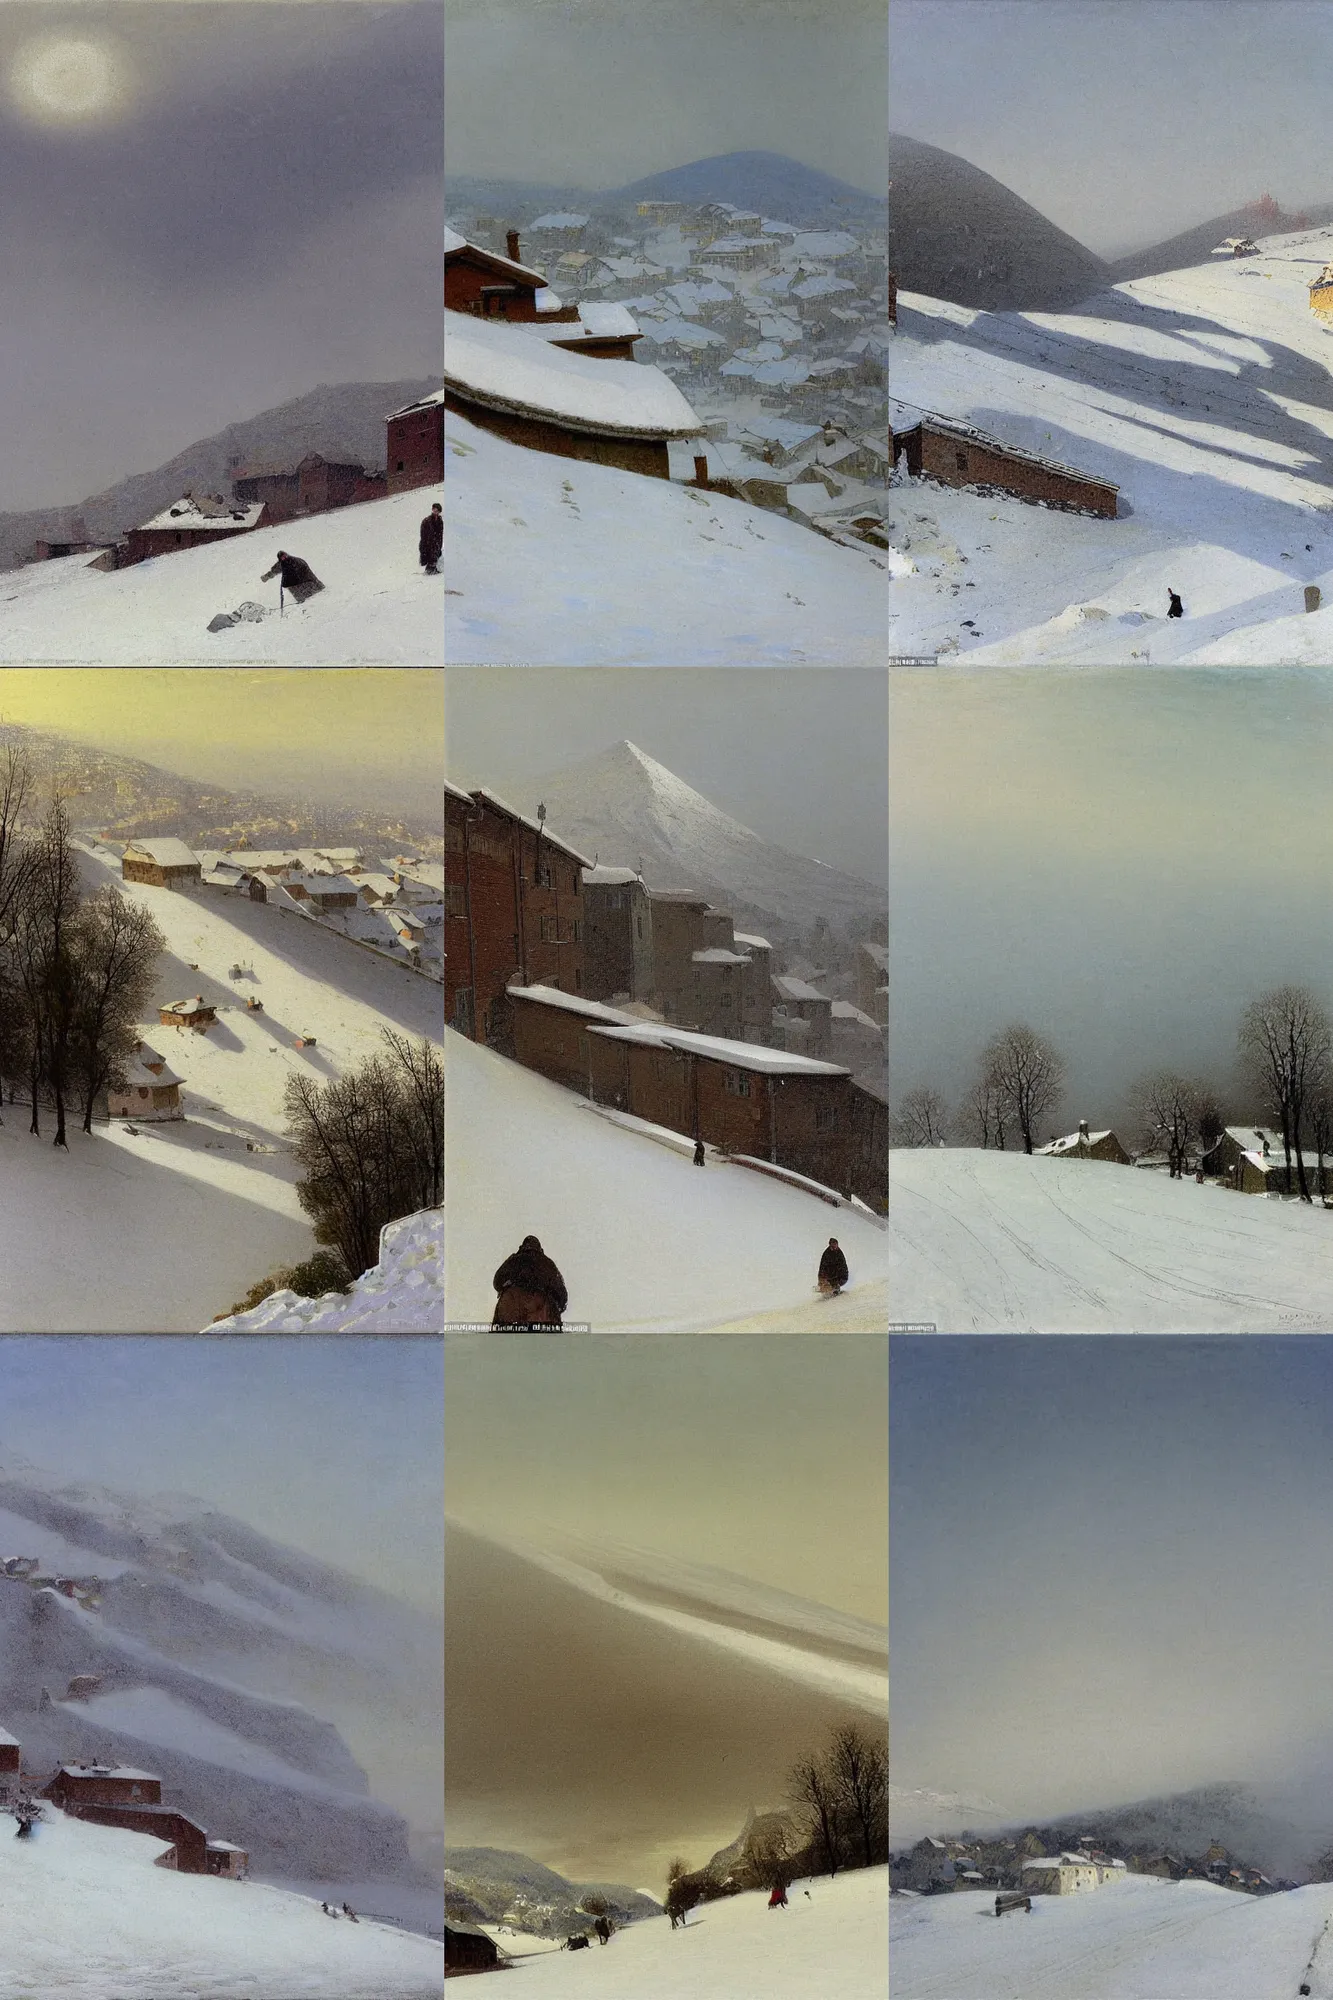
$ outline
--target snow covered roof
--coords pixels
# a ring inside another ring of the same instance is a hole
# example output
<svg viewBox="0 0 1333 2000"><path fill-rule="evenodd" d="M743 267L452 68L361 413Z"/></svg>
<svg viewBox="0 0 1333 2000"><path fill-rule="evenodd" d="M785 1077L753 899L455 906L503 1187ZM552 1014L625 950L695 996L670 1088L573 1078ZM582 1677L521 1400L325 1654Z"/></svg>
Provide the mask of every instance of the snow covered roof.
<svg viewBox="0 0 1333 2000"><path fill-rule="evenodd" d="M201 994L189 998L166 1003L160 1011L187 1014L205 1009L208 1005Z"/></svg>
<svg viewBox="0 0 1333 2000"><path fill-rule="evenodd" d="M835 1021L852 1022L872 1029L878 1034L880 1030L880 1024L858 1007L846 1001L834 1000L832 1004L832 1016Z"/></svg>
<svg viewBox="0 0 1333 2000"><path fill-rule="evenodd" d="M566 427L586 432L653 438L696 435L702 428L700 419L671 380L659 370L636 362L588 358L535 338L529 329L453 315L460 323L446 332L445 383L459 396L487 407L519 414L558 418Z"/></svg>
<svg viewBox="0 0 1333 2000"><path fill-rule="evenodd" d="M464 236L446 225L444 232L444 247L446 254L458 251L466 247L468 239Z"/></svg>
<svg viewBox="0 0 1333 2000"><path fill-rule="evenodd" d="M446 794L466 804L471 805L472 801L470 793L463 788L455 785L446 779L444 788Z"/></svg>
<svg viewBox="0 0 1333 2000"><path fill-rule="evenodd" d="M913 413L904 429L923 421L934 430L945 436L975 443L1000 451L1007 456L1059 472L1077 481L1100 486L1114 492L1120 491L1115 482L1013 444L993 433L987 432L964 420L923 409ZM898 429L891 416L891 428Z"/></svg>
<svg viewBox="0 0 1333 2000"><path fill-rule="evenodd" d="M164 1063L159 1072L149 1067L139 1057L135 1056L126 1060L122 1067L125 1081L121 1091L143 1088L159 1088L182 1084L185 1080L177 1075Z"/></svg>
<svg viewBox="0 0 1333 2000"><path fill-rule="evenodd" d="M585 887L589 885L625 885L638 882L640 878L635 870L627 868L602 864L595 864L584 869L583 876Z"/></svg>
<svg viewBox="0 0 1333 2000"><path fill-rule="evenodd" d="M589 302L579 305L579 322L558 322L553 325L527 328L542 338L554 341L576 339L580 334L599 339L639 335L640 329L632 313L624 304Z"/></svg>
<svg viewBox="0 0 1333 2000"><path fill-rule="evenodd" d="M1077 1150L1081 1144L1094 1145L1104 1139L1113 1136L1109 1129L1092 1132L1077 1131L1053 1140L1045 1145L1035 1149L1038 1154L1055 1156L1068 1151Z"/></svg>
<svg viewBox="0 0 1333 2000"><path fill-rule="evenodd" d="M112 1767L96 1764L63 1763L57 1767L59 1771L75 1777L98 1778L112 1778L130 1780L156 1781L159 1774L132 1767Z"/></svg>
<svg viewBox="0 0 1333 2000"><path fill-rule="evenodd" d="M514 808L492 791L478 787L471 796L482 801L536 833L586 868L593 865L588 858L563 840L537 819L528 817Z"/></svg>
<svg viewBox="0 0 1333 2000"><path fill-rule="evenodd" d="M506 989L510 998L532 1001L538 1004L551 1006L607 1024L621 1025L632 1024L636 1018L617 1009L544 985L511 985Z"/></svg>
<svg viewBox="0 0 1333 2000"><path fill-rule="evenodd" d="M235 504L196 499L187 495L141 525L144 531L207 529L211 531L246 531L257 525L265 503Z"/></svg>
<svg viewBox="0 0 1333 2000"><path fill-rule="evenodd" d="M798 234L795 238L793 247L797 255L824 258L837 258L857 252L860 246L855 237L844 231L817 231Z"/></svg>
<svg viewBox="0 0 1333 2000"><path fill-rule="evenodd" d="M19 1744L19 1739L0 1727L0 1743L10 1746L15 1746Z"/></svg>
<svg viewBox="0 0 1333 2000"><path fill-rule="evenodd" d="M532 229L546 229L560 231L581 229L586 226L590 218L586 215L574 213L554 212L535 219L528 227Z"/></svg>
<svg viewBox="0 0 1333 2000"><path fill-rule="evenodd" d="M1226 1133L1241 1149L1262 1151L1263 1142L1267 1141L1271 1151L1282 1154L1284 1147L1282 1131L1269 1128L1226 1127Z"/></svg>
<svg viewBox="0 0 1333 2000"><path fill-rule="evenodd" d="M821 993L811 984L795 976L778 974L773 976L773 984L783 997L794 1000L829 1002L829 996Z"/></svg>
<svg viewBox="0 0 1333 2000"><path fill-rule="evenodd" d="M499 274L538 287L544 286L546 281L544 274L500 254L493 252L446 228L445 233L445 260L468 253L483 260Z"/></svg>
<svg viewBox="0 0 1333 2000"><path fill-rule="evenodd" d="M817 274L792 287L793 295L804 298L818 298L846 291L855 291L856 287L850 281L825 274Z"/></svg>
<svg viewBox="0 0 1333 2000"><path fill-rule="evenodd" d="M182 840L173 836L148 840L131 840L125 850L126 855L146 858L161 866L181 866L197 864L200 857Z"/></svg>
<svg viewBox="0 0 1333 2000"><path fill-rule="evenodd" d="M677 1048L740 1068L766 1074L850 1075L845 1067L770 1048L759 1044L746 1043L677 1028L668 1024L651 1023L612 1027L594 1027L589 1032L609 1038Z"/></svg>
<svg viewBox="0 0 1333 2000"><path fill-rule="evenodd" d="M772 948L768 940L756 935L735 932L734 936L736 944L742 944L752 948L759 948L765 950L771 950Z"/></svg>
<svg viewBox="0 0 1333 2000"><path fill-rule="evenodd" d="M390 413L386 419L388 421L438 405L443 405L445 391L441 390L430 393L414 402Z"/></svg>
<svg viewBox="0 0 1333 2000"><path fill-rule="evenodd" d="M711 947L691 953L693 963L716 964L748 964L752 962L746 955L737 953L721 947Z"/></svg>

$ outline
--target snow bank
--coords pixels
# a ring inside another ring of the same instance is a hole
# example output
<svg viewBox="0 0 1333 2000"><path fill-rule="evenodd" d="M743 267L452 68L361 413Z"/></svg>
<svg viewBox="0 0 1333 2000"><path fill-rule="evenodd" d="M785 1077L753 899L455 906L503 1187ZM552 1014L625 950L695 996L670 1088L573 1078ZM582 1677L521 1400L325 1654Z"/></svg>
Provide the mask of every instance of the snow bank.
<svg viewBox="0 0 1333 2000"><path fill-rule="evenodd" d="M327 1293L317 1300L303 1299L287 1288L273 1293L255 1309L214 1323L207 1332L441 1332L444 1313L444 1221L442 1208L419 1212L386 1225L381 1232L379 1262L355 1281L348 1294Z"/></svg>
<svg viewBox="0 0 1333 2000"><path fill-rule="evenodd" d="M237 661L293 665L440 665L442 584L420 570L417 549L419 523L443 489L422 488L163 556L111 573L91 569L87 557L62 558L0 575L0 661L121 665L207 665ZM325 585L323 592L279 616L277 581L260 582L281 547L305 558ZM253 599L264 605L266 615L209 632L210 620Z"/></svg>
<svg viewBox="0 0 1333 2000"><path fill-rule="evenodd" d="M446 324L444 383L484 405L541 417L554 414L577 429L651 438L693 436L700 431L702 422L670 378L656 368L631 361L590 358L550 344L524 328L454 314ZM567 322L567 337L577 337L580 328Z"/></svg>
<svg viewBox="0 0 1333 2000"><path fill-rule="evenodd" d="M527 450L447 414L446 418L448 559L445 622L446 660L452 664L511 662L558 665L759 665L880 666L884 663L887 625L887 559L839 545L780 515L652 477Z"/></svg>
<svg viewBox="0 0 1333 2000"><path fill-rule="evenodd" d="M815 2000L868 2000L888 1990L888 1871L878 1868L793 1883L787 1910L769 1911L765 1893L747 1893L710 1902L691 1912L685 1927L673 1931L666 1917L644 1919L615 1934L608 1946L581 1953L526 1951L526 1943L508 1935L498 1941L518 1959L524 1993L530 1990L536 2000L566 2000L566 1996L604 1996L604 2000L695 2000Z"/></svg>
<svg viewBox="0 0 1333 2000"><path fill-rule="evenodd" d="M7 1913L0 2000L99 2000L132 1995L134 2000L254 2000L369 2000L437 2000L443 1976L441 1945L370 1921L333 1923L318 1904L261 1884L179 1874L153 1866L165 1845L140 1834L70 1819L50 1807L28 1841L0 1838L0 1898Z"/></svg>

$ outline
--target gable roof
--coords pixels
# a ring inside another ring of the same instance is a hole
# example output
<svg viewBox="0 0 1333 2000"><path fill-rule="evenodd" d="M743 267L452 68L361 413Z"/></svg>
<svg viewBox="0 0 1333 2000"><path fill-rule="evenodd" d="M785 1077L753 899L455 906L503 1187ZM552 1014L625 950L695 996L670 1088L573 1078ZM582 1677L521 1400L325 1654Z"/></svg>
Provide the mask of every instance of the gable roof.
<svg viewBox="0 0 1333 2000"><path fill-rule="evenodd" d="M451 261L463 261L482 265L499 276L520 284L541 288L546 286L547 280L543 273L483 247L452 230L445 228L445 258L446 268Z"/></svg>
<svg viewBox="0 0 1333 2000"><path fill-rule="evenodd" d="M520 326L455 314L456 327L446 329L445 385L463 399L506 413L558 419L567 428L591 433L653 439L698 435L702 422L675 384L660 370L638 362L594 358L571 352Z"/></svg>
<svg viewBox="0 0 1333 2000"><path fill-rule="evenodd" d="M201 865L199 856L181 839L172 836L154 839L130 840L123 853L132 859L136 857L150 860L160 866Z"/></svg>

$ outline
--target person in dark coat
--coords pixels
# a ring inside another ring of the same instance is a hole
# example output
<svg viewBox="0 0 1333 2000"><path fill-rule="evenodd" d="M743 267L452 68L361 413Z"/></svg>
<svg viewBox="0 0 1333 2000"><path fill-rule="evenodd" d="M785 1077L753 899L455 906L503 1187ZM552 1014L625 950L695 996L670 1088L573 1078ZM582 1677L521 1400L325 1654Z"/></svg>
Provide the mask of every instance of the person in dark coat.
<svg viewBox="0 0 1333 2000"><path fill-rule="evenodd" d="M434 503L430 514L420 523L419 544L419 558L425 573L431 575L438 574L438 564L442 554L444 531L441 503Z"/></svg>
<svg viewBox="0 0 1333 2000"><path fill-rule="evenodd" d="M493 1325L515 1328L535 1327L559 1330L562 1316L568 1302L567 1289L558 1267L543 1251L539 1239L531 1235L524 1238L519 1250L506 1259L495 1273L493 1283L498 1296Z"/></svg>
<svg viewBox="0 0 1333 2000"><path fill-rule="evenodd" d="M608 1917L604 1914L597 1917L593 1928L601 1944L605 1946L613 1932L613 1927Z"/></svg>
<svg viewBox="0 0 1333 2000"><path fill-rule="evenodd" d="M702 1137L696 1138L693 1156L693 1164L700 1167L705 1166L705 1151Z"/></svg>
<svg viewBox="0 0 1333 2000"><path fill-rule="evenodd" d="M1170 602L1167 618L1182 618L1184 614L1182 601L1179 595L1173 590L1169 589L1168 593Z"/></svg>
<svg viewBox="0 0 1333 2000"><path fill-rule="evenodd" d="M280 607L284 591L291 594L298 603L303 603L325 587L304 560L287 552L279 551L274 565L262 576L261 580L270 580L275 576L280 576Z"/></svg>
<svg viewBox="0 0 1333 2000"><path fill-rule="evenodd" d="M847 1263L836 1238L831 1237L821 1257L818 1274L818 1289L825 1294L837 1294L847 1283L849 1274Z"/></svg>

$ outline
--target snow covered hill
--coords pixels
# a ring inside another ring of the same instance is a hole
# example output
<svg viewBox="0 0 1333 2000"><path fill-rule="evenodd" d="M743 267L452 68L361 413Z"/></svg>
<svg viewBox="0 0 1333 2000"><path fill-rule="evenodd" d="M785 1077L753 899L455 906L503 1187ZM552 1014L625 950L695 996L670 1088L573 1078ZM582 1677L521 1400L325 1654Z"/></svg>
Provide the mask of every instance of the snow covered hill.
<svg viewBox="0 0 1333 2000"><path fill-rule="evenodd" d="M822 862L793 854L756 834L724 812L627 739L542 781L541 791L553 828L583 852L611 865L636 867L641 858L649 885L661 889L687 888L712 896L724 908L743 906L805 931L822 915L837 930L851 917L877 913L886 906L886 892Z"/></svg>
<svg viewBox="0 0 1333 2000"><path fill-rule="evenodd" d="M1068 312L986 313L913 292L899 295L899 326L891 364L893 395L905 404L960 418L1006 441L1120 485L1121 516L1111 521L1054 512L1015 499L910 482L891 491L895 576L891 589L893 654L955 654L968 663L1326 663L1333 659L1333 330L1310 312L1307 285L1333 253L1333 226L1265 240L1259 256L1219 260L1117 285ZM1167 624L1168 589L1181 594L1186 616ZM1304 612L1304 585L1319 584L1324 608Z"/></svg>
<svg viewBox="0 0 1333 2000"><path fill-rule="evenodd" d="M550 665L757 665L874 666L884 662L887 614L887 557L836 544L781 515L663 480L529 450L484 431L451 412L446 417L446 660L453 664L508 662Z"/></svg>
<svg viewBox="0 0 1333 2000"><path fill-rule="evenodd" d="M331 1921L315 1898L299 1897L260 1883L187 1875L153 1866L166 1845L136 1832L75 1820L49 1807L29 1841L0 1838L0 1902L6 1910L5 1943L0 1963L0 2000L242 2000L437 2000L443 1978L442 1947L428 1938L392 1929L371 1919Z"/></svg>
<svg viewBox="0 0 1333 2000"><path fill-rule="evenodd" d="M890 1297L894 1321L934 1323L940 1332L1146 1333L1328 1331L1333 1324L1333 1217L1319 1207L1255 1197L1109 1163L1044 1159L1016 1153L949 1148L890 1152Z"/></svg>
<svg viewBox="0 0 1333 2000"><path fill-rule="evenodd" d="M1333 1886L1324 1885L1258 1898L1191 1881L1174 1883L1132 1875L1121 1882L1069 1897L1036 1896L1031 1912L993 1918L993 1897L969 1893L892 1900L890 1966L894 2000L1291 2000L1301 1991L1315 2000L1333 2000Z"/></svg>
<svg viewBox="0 0 1333 2000"><path fill-rule="evenodd" d="M440 665L441 657L442 581L423 574L417 556L418 524L442 490L423 488L171 554L108 574L90 567L87 556L64 557L0 575L0 662L123 665L205 665L238 661L290 665ZM280 617L277 581L260 581L281 547L303 557L327 587L305 605L288 604ZM236 611L243 603L261 606L265 615L211 633L207 628L214 615Z"/></svg>
<svg viewBox="0 0 1333 2000"><path fill-rule="evenodd" d="M355 1281L348 1294L329 1293L318 1299L305 1299L284 1287L252 1310L215 1323L207 1330L216 1333L255 1332L440 1332L443 1324L444 1217L442 1208L418 1213L389 1224L382 1230L379 1262Z"/></svg>
<svg viewBox="0 0 1333 2000"><path fill-rule="evenodd" d="M495 1303L492 1275L527 1233L536 1233L567 1279L570 1321L589 1321L596 1333L702 1332L757 1314L781 1311L804 1323L791 1331L883 1330L887 1309L884 1281L889 1262L888 1237L874 1220L849 1208L836 1209L783 1183L720 1161L700 1173L689 1154L609 1122L566 1089L453 1033L446 1045L446 1174L450 1236L446 1288L446 1323L489 1322ZM814 1286L819 1257L830 1233L837 1233L850 1266L851 1288L837 1299L821 1300Z"/></svg>
<svg viewBox="0 0 1333 2000"><path fill-rule="evenodd" d="M750 1892L709 1902L692 1911L684 1928L673 1931L666 1916L642 1920L617 1933L607 1947L574 1954L544 1950L507 1935L498 1940L514 1959L522 1990L538 2000L568 2000L568 1996L598 1996L606 2000L766 2000L875 2000L887 1990L888 1871L875 1868L793 1883L787 1910L769 1911L765 1894Z"/></svg>
<svg viewBox="0 0 1333 2000"><path fill-rule="evenodd" d="M326 1080L380 1050L383 1024L440 1042L442 998L438 985L301 917L208 890L190 894L123 882L112 855L84 846L79 861L89 891L110 880L151 910L167 941L155 1003L199 992L219 1008L217 1025L205 1036L162 1028L150 1014L143 1033L183 1078L184 1121L149 1125L95 1125L91 1137L72 1129L68 1158L52 1147L49 1117L41 1140L29 1136L24 1108L7 1105L0 1131L0 1172L5 1189L0 1235L6 1277L0 1302L0 1329L14 1331L198 1331L274 1268L309 1256L314 1246L310 1225L297 1203L282 1100L286 1077L294 1067ZM247 996L262 999L262 1012L247 1011ZM228 977L233 963L247 968L240 980ZM296 1040L312 1034L314 1045L297 1051Z"/></svg>

